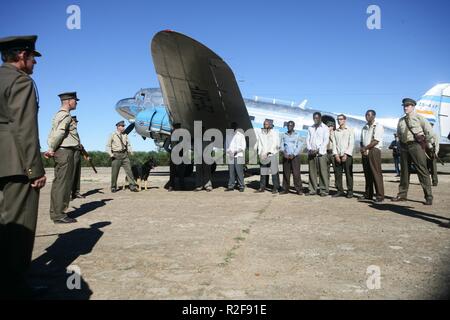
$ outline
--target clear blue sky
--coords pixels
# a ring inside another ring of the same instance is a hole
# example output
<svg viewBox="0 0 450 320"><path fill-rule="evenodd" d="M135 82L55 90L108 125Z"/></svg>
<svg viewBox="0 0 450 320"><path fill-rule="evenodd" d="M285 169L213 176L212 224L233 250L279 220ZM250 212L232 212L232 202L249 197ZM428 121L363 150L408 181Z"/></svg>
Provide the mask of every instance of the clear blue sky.
<svg viewBox="0 0 450 320"><path fill-rule="evenodd" d="M3 2L0 14L0 37L19 34L39 34L37 46L44 56L39 59L33 76L37 83L41 99L39 117L41 143L44 150L53 115L59 108L58 94L64 91L78 91L81 100L75 113L80 121L79 128L82 141L88 150L104 150L108 135L121 118L113 109L119 99L132 96L141 88L158 86L149 48L152 36L160 30L172 29L195 38L217 52L234 70L244 97L262 96L297 101L308 99L308 106L320 109L362 115L367 108L375 108L381 117L395 117L401 115L400 100L406 96L418 98L438 82L450 82L450 0L413 1L409 0L275 1L252 0L202 1L155 1L106 1L25 0L16 2ZM381 7L382 30L369 30L366 26L367 8L371 3ZM66 9L71 3L81 7L81 30L68 30ZM131 137L136 150L154 150L154 142L144 141L138 136Z"/></svg>

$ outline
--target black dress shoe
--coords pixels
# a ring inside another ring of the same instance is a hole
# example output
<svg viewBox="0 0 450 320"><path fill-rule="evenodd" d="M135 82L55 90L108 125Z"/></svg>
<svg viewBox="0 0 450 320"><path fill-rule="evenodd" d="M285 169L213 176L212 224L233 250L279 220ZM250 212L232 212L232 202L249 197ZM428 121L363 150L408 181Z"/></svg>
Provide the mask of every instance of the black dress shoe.
<svg viewBox="0 0 450 320"><path fill-rule="evenodd" d="M132 192L139 192L138 188L136 187L131 187L130 190Z"/></svg>
<svg viewBox="0 0 450 320"><path fill-rule="evenodd" d="M325 193L320 193L320 197L326 197L330 194Z"/></svg>
<svg viewBox="0 0 450 320"><path fill-rule="evenodd" d="M111 188L111 192L114 193L118 192L117 191L117 189L115 188Z"/></svg>
<svg viewBox="0 0 450 320"><path fill-rule="evenodd" d="M305 194L301 191L297 191L297 195L302 195Z"/></svg>
<svg viewBox="0 0 450 320"><path fill-rule="evenodd" d="M86 197L80 194L81 193L77 193L72 195L72 200L79 199L83 199Z"/></svg>
<svg viewBox="0 0 450 320"><path fill-rule="evenodd" d="M54 220L54 223L57 224L64 224L75 223L78 221L75 219L71 218L67 216L67 217L62 218L60 219Z"/></svg>
<svg viewBox="0 0 450 320"><path fill-rule="evenodd" d="M272 194L277 194L280 192L276 189L273 189L272 192Z"/></svg>
<svg viewBox="0 0 450 320"><path fill-rule="evenodd" d="M349 199L353 198L353 193L347 193L346 198L350 198Z"/></svg>
<svg viewBox="0 0 450 320"><path fill-rule="evenodd" d="M371 197L369 197L365 195L358 197L358 201L373 200L373 198Z"/></svg>
<svg viewBox="0 0 450 320"><path fill-rule="evenodd" d="M318 194L314 192L313 192L309 192L304 195L306 196L314 196Z"/></svg>
<svg viewBox="0 0 450 320"><path fill-rule="evenodd" d="M259 189L254 192L256 193L263 193L266 191L263 189Z"/></svg>
<svg viewBox="0 0 450 320"><path fill-rule="evenodd" d="M290 193L287 191L283 191L279 193L281 194L279 195L286 195Z"/></svg>
<svg viewBox="0 0 450 320"><path fill-rule="evenodd" d="M244 192L245 190L245 188L241 188L240 187L239 192Z"/></svg>
<svg viewBox="0 0 450 320"><path fill-rule="evenodd" d="M393 198L390 200L393 202L403 202L407 201L407 199L402 197L397 196Z"/></svg>
<svg viewBox="0 0 450 320"><path fill-rule="evenodd" d="M384 198L376 198L374 201L374 203L380 203L384 202Z"/></svg>
<svg viewBox="0 0 450 320"><path fill-rule="evenodd" d="M338 192L335 194L331 196L334 198L341 197L345 196L343 192Z"/></svg>
<svg viewBox="0 0 450 320"><path fill-rule="evenodd" d="M234 189L232 188L227 188L223 191L227 192L234 191Z"/></svg>
<svg viewBox="0 0 450 320"><path fill-rule="evenodd" d="M426 205L432 205L432 199L426 199L425 203L423 204Z"/></svg>

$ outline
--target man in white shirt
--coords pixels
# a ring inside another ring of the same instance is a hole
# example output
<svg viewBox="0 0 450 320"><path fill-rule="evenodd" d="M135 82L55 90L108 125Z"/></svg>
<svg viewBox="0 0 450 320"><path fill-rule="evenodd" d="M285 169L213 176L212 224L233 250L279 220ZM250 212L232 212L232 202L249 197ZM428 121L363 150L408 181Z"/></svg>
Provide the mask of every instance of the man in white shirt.
<svg viewBox="0 0 450 320"><path fill-rule="evenodd" d="M255 192L265 192L267 181L268 183L268 175L272 175L272 180L273 186L272 193L275 194L279 193L280 185L278 171L280 143L280 137L279 132L273 129L272 124L269 120L265 120L264 125L257 137L257 148L260 161L260 189Z"/></svg>
<svg viewBox="0 0 450 320"><path fill-rule="evenodd" d="M337 192L333 197L339 197L344 196L343 181L343 171L345 171L347 188L347 198L353 198L353 164L354 136L354 130L346 125L346 116L342 114L337 115L338 127L333 134L333 153L335 166L334 167Z"/></svg>
<svg viewBox="0 0 450 320"><path fill-rule="evenodd" d="M317 195L318 192L323 198L329 194L329 175L328 170L327 147L329 143L329 129L322 121L322 116L320 112L315 112L313 115L314 125L308 128L307 143L309 170L309 192L305 195ZM318 172L320 181L318 186Z"/></svg>
<svg viewBox="0 0 450 320"><path fill-rule="evenodd" d="M227 130L226 139L226 157L229 168L229 175L228 188L224 191L233 191L237 180L239 187L239 192L244 192L245 188L244 179L244 171L245 157L246 143L245 136L241 129L237 129L238 126L236 122L232 122L230 126L232 130Z"/></svg>
<svg viewBox="0 0 450 320"><path fill-rule="evenodd" d="M365 115L367 122L361 131L361 140L360 144L362 157L362 161L365 178L365 194L358 199L361 200L373 200L374 190L375 185L375 203L380 203L384 201L384 187L381 160L381 151L384 131L384 127L379 123L375 121L376 113L374 110L368 110Z"/></svg>

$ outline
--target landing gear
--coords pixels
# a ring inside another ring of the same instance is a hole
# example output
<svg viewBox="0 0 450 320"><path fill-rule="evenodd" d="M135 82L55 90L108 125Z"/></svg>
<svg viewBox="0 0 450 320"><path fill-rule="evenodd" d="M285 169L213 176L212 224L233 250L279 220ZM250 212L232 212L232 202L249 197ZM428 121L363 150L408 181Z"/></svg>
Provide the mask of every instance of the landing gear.
<svg viewBox="0 0 450 320"><path fill-rule="evenodd" d="M184 177L189 177L193 175L194 165L192 164L186 164L188 165L184 165ZM215 163L214 162L211 166L211 173L214 174L217 168L217 164ZM180 166L177 166L177 176L179 177L182 173L182 169L180 169Z"/></svg>

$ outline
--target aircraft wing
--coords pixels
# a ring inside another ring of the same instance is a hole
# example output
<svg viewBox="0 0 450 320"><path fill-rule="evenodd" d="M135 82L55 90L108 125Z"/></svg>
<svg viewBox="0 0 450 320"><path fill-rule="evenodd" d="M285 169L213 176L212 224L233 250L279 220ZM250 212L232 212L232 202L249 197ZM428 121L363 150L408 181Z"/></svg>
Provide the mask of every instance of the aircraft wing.
<svg viewBox="0 0 450 320"><path fill-rule="evenodd" d="M214 52L202 44L182 34L171 31L161 31L154 36L151 45L151 53L165 103L173 123L179 123L193 135L194 131L194 121L203 121L204 129L216 128L225 133L225 129L229 128L231 122L235 121L245 131L252 128L251 122L243 99L231 68Z"/></svg>

